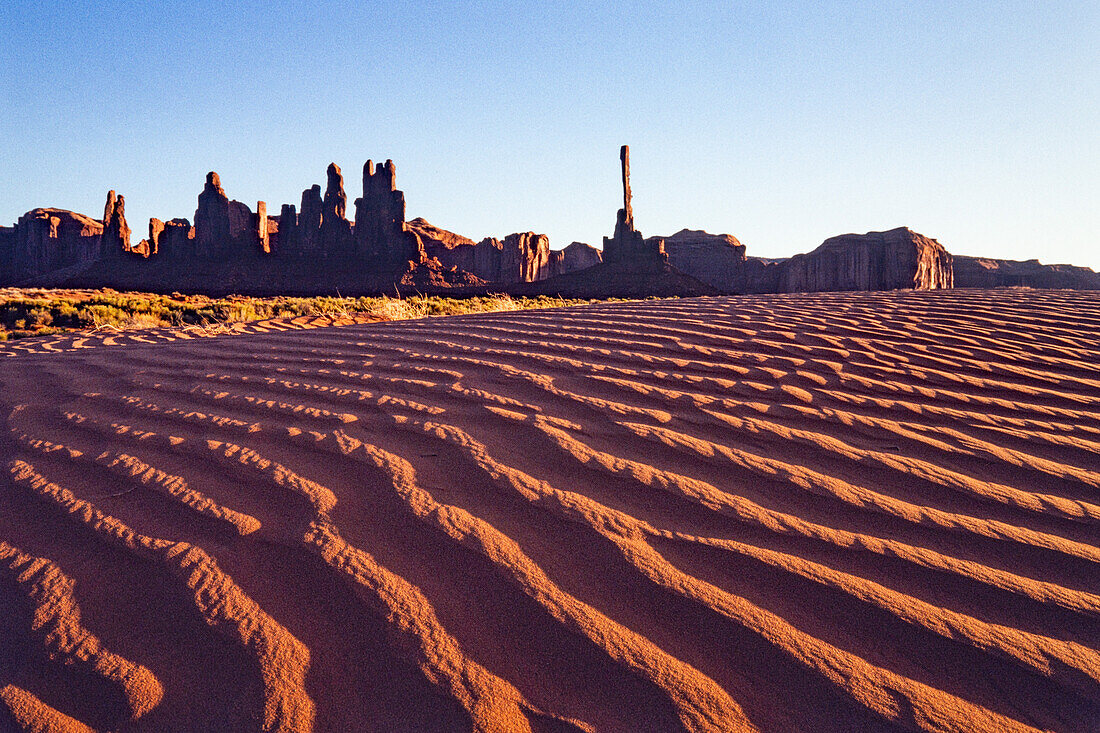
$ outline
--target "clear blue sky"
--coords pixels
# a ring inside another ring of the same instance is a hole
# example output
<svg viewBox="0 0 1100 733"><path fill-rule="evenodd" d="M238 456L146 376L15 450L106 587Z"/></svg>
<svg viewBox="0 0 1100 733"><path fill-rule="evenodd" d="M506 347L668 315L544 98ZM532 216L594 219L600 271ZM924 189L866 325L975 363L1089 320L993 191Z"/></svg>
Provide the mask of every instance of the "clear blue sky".
<svg viewBox="0 0 1100 733"><path fill-rule="evenodd" d="M625 2L543 2L238 2L140 3L82 2L5 3L0 20L0 222L7 224L35 206L58 206L100 216L107 188L126 195L129 222L140 239L149 218L192 217L205 172L217 169L229 196L247 202L298 203L302 189L324 181L325 166L333 160L344 169L349 199L359 196L363 161L394 158L410 214L476 239L529 230L548 233L555 248L576 240L597 244L612 230L619 202L618 147L631 144L636 223L646 235L672 233L685 227L735 234L757 256L783 256L812 249L829 235L906 226L938 239L954 252L1100 266L1100 2L1075 2Z"/></svg>

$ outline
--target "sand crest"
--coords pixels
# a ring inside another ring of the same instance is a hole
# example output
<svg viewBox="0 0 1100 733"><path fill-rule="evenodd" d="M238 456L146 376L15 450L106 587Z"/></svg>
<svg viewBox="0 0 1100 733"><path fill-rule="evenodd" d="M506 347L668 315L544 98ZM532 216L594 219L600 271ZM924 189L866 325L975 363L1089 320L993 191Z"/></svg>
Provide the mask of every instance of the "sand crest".
<svg viewBox="0 0 1100 733"><path fill-rule="evenodd" d="M0 360L3 472L0 476L0 730L481 730L486 731L1097 730L1100 705L1100 295L1080 291L949 291L695 298L334 326L322 322L266 324L206 339L159 332L26 341Z"/></svg>

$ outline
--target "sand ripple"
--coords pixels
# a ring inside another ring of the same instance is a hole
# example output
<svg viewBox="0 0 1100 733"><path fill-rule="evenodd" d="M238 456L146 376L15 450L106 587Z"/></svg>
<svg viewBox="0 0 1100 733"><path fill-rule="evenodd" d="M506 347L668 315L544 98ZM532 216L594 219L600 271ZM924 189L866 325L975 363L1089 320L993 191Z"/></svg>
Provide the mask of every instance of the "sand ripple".
<svg viewBox="0 0 1100 733"><path fill-rule="evenodd" d="M791 730L1080 731L1100 728L1100 295L1018 290L752 296L621 303L300 330L319 323L268 324L245 333L198 339L156 334L27 342L1 362L4 472L0 480L0 728L39 730L181 730L786 731Z"/></svg>

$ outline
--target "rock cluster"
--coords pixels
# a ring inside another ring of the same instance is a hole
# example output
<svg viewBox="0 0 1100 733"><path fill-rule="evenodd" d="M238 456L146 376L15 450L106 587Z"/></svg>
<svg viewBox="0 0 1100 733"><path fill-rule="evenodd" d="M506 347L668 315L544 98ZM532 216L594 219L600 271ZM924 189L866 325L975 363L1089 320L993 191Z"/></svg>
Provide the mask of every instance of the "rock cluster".
<svg viewBox="0 0 1100 733"><path fill-rule="evenodd" d="M514 233L502 239L488 238L476 243L470 239L433 225L420 217L407 223L407 228L418 236L423 245L426 256L439 261L443 267L466 271L487 282L506 284L534 282L595 265L601 261L600 251L586 244L575 242L563 250L551 250L548 236L534 232Z"/></svg>
<svg viewBox="0 0 1100 733"><path fill-rule="evenodd" d="M0 227L0 285L28 282L52 272L63 273L52 280L80 285L166 289L297 292L390 292L395 284L427 288L500 286L516 293L570 293L583 296L620 295L792 292L1010 286L1100 288L1100 276L1087 268L952 256L936 241L905 228L832 237L810 253L774 260L746 256L746 248L732 235L684 229L670 236L644 238L634 224L628 145L620 150L623 196L613 236L603 238L603 251L577 241L560 251L551 250L548 236L526 231L476 242L417 218L407 222L404 193L396 188L396 169L391 159L376 167L369 159L363 167L362 196L354 200L354 222L348 220L348 200L340 167L328 165L325 188L315 184L303 191L299 207L284 203L275 216L261 200L254 209L227 196L217 172L208 172L192 223L186 219L150 219L147 238L132 246L123 197L109 191L102 221L69 211L41 208L25 213L13 227Z"/></svg>

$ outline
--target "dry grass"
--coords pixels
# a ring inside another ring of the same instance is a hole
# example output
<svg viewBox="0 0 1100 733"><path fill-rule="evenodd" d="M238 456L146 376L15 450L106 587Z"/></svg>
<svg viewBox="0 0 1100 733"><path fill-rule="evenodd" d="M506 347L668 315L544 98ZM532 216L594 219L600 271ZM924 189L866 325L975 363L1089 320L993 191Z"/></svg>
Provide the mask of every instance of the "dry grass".
<svg viewBox="0 0 1100 733"><path fill-rule="evenodd" d="M531 298L513 298L507 295L494 295L470 298L454 298L419 295L407 298L321 296L305 298L284 297L262 298L235 296L217 299L196 295L138 293L109 290L59 290L0 288L0 341L16 338L80 331L121 330L156 328L178 328L210 335L229 331L231 324L278 318L317 316L345 319L367 316L382 320L397 320L468 313L554 307L584 303L589 301L545 297Z"/></svg>

